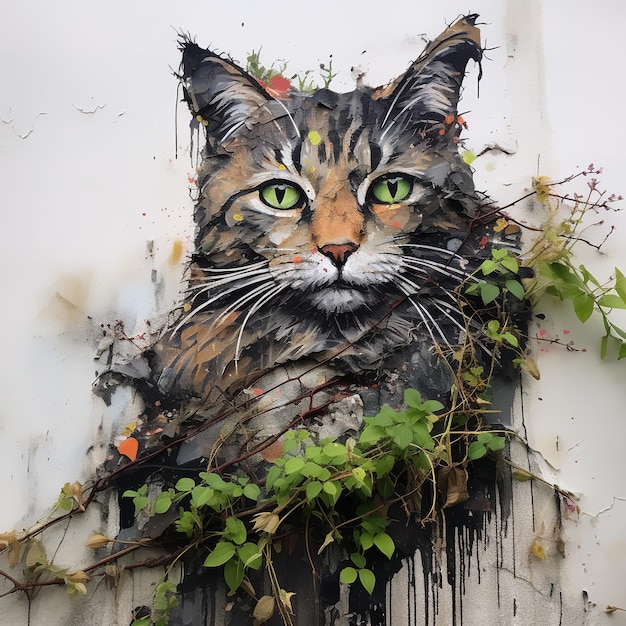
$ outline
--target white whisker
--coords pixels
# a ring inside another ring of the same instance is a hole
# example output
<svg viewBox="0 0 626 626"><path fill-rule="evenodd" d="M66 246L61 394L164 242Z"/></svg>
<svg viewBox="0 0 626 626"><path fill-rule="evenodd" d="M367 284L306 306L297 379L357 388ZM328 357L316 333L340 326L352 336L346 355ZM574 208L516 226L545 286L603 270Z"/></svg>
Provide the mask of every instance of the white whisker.
<svg viewBox="0 0 626 626"><path fill-rule="evenodd" d="M220 324L222 319L237 308L266 291L276 288L276 285L272 283L264 283L238 299L226 307L211 324L212 328Z"/></svg>
<svg viewBox="0 0 626 626"><path fill-rule="evenodd" d="M282 285L278 285L273 289L261 296L258 301L254 303L242 321L240 331L239 330L235 351L235 366L237 367L241 347L241 343L245 327L250 317L282 291L287 287L287 283Z"/></svg>

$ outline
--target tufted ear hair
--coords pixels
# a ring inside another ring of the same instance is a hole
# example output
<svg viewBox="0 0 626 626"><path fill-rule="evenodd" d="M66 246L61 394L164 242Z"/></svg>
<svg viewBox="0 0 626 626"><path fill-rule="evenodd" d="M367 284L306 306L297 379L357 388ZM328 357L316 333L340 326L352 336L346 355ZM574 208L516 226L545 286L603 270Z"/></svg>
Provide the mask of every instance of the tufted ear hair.
<svg viewBox="0 0 626 626"><path fill-rule="evenodd" d="M256 123L267 121L276 117L272 110L275 106L268 106L273 99L254 78L233 62L223 58L211 51L201 48L194 42L183 38L180 46L182 53L181 71L179 77L184 87L184 97L193 115L201 117L206 126L207 134L214 137L220 142L224 141L244 125L248 127Z"/></svg>
<svg viewBox="0 0 626 626"><path fill-rule="evenodd" d="M456 116L462 81L464 77L466 65L470 59L480 62L482 55L479 30L475 25L478 15L472 14L462 18L445 30L442 34L429 44L421 55L404 74L387 86L377 89L372 96L376 99L387 99L389 103L381 122L382 134L406 132L413 135L416 131L436 139L442 128L446 134L450 126L446 122L450 115Z"/></svg>

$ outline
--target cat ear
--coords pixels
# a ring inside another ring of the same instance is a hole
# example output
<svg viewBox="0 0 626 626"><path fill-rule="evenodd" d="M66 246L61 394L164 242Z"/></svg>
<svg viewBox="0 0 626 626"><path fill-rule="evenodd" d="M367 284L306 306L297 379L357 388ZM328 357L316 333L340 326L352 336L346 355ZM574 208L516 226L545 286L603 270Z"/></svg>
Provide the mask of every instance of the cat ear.
<svg viewBox="0 0 626 626"><path fill-rule="evenodd" d="M206 127L208 135L216 137L220 141L224 141L244 125L249 127L255 123L267 121L273 116L268 105L272 98L254 78L233 62L223 58L211 51L201 48L194 42L184 39L180 47L183 54L179 78L183 85L185 99L193 115L198 116Z"/></svg>
<svg viewBox="0 0 626 626"><path fill-rule="evenodd" d="M403 133L412 128L434 137L445 134L450 126L449 120L456 120L458 102L467 63L471 59L480 62L482 55L479 29L474 25L478 15L473 14L460 19L429 44L421 55L404 74L387 86L376 90L372 96L376 99L386 99L390 102L380 125L384 133L397 123Z"/></svg>

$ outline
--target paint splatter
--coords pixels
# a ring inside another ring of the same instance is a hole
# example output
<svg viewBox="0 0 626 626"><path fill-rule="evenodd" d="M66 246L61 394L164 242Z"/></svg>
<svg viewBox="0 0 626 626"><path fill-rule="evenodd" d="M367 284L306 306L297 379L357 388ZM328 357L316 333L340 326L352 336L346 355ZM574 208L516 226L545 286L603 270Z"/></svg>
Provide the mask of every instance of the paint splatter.
<svg viewBox="0 0 626 626"><path fill-rule="evenodd" d="M318 145L321 142L322 138L319 132L317 131L310 131L308 134L308 139L310 143L314 146Z"/></svg>

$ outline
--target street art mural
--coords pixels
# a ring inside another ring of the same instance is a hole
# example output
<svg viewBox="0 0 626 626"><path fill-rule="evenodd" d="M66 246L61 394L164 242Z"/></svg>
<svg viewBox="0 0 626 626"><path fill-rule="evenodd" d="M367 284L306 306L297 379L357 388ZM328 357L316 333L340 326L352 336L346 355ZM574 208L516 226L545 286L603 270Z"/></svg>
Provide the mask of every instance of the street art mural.
<svg viewBox="0 0 626 626"><path fill-rule="evenodd" d="M178 502L191 500L191 508L176 519L177 529L206 547L197 563L187 555L186 595L168 617L183 625L186 611L218 611L219 599L207 600L207 589L217 584L212 568L223 565L227 585L240 593L228 623L236 624L252 613L260 624L274 614L285 623L316 623L339 598L339 583L359 578L349 601L355 625L367 616L371 624L385 624L385 583L403 558L421 546L424 566L439 584L431 530L423 527L437 507L457 504L469 499L467 436L449 438L450 430L472 431L480 427L476 402L496 371L508 371L524 309L516 255L519 230L474 189L471 169L462 156L460 135L467 123L457 109L467 62L481 62L482 52L476 16L470 15L449 26L401 76L382 88L369 88L360 79L354 92L339 94L327 88L297 93L282 76L266 82L226 58L183 38L180 80L203 150L199 171L195 245L188 270L188 290L173 323L141 358L102 374L95 390L107 400L119 385L136 388L146 405L138 425L110 460L108 470L123 493L123 538L163 540ZM310 531L315 550L297 538L304 528L294 519L281 523L287 504L300 489L307 522L362 507L364 524L377 520L369 541L357 538L348 567L334 547L342 537L336 526ZM302 573L282 562L271 580L265 607L258 593L241 593L242 584L251 585L261 560L271 564L271 539L277 531L291 536L290 553L309 556ZM338 458L324 458L300 475L307 462L282 453L296 448L293 433L315 451L332 442ZM387 470L348 461L389 436L402 454L374 454L369 461L386 457ZM147 483L161 488L156 517L142 527L132 513L147 505ZM239 495L251 497L245 504L210 500L228 475ZM388 416L366 427L363 417L398 408L409 402L409 425ZM353 492L340 501L336 476L347 471L354 477ZM495 473L481 469L480 489L494 490ZM435 438L447 431L447 447L434 462ZM395 503L394 516L371 513L384 500ZM290 461L299 468L277 479L275 469ZM504 438L485 434L494 452L504 445ZM251 541L250 515L257 514L255 528L262 541ZM297 591L277 579L301 577ZM292 616L292 592L297 593L300 618ZM232 526L217 531L228 509ZM491 262L497 280L479 269ZM205 541L213 528L222 539ZM371 480L374 475L387 481L382 487ZM152 613L137 611L137 623ZM201 508L213 510L206 518L198 515ZM311 504L319 496L322 514ZM396 519L395 540L388 525ZM312 566L320 585L312 583Z"/></svg>

